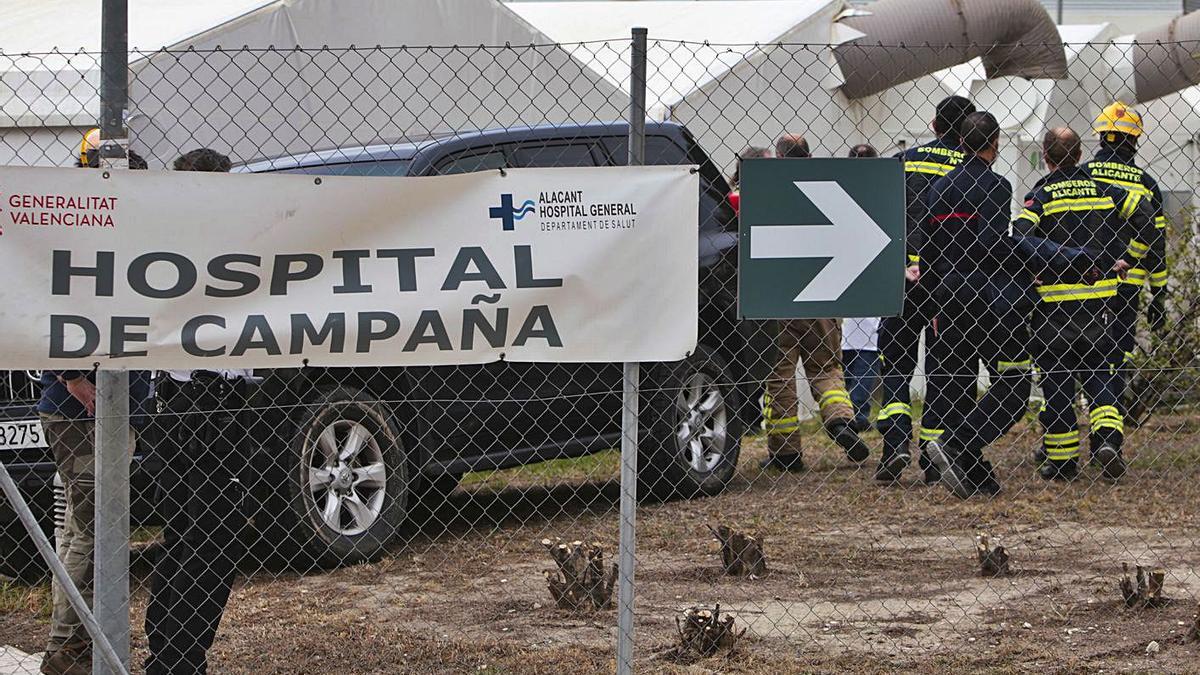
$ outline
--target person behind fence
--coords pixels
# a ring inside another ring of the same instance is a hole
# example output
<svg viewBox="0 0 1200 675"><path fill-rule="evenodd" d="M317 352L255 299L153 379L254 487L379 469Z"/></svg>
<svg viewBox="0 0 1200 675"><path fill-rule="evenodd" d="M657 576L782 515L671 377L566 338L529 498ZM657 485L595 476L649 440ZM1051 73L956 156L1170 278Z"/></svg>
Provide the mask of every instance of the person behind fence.
<svg viewBox="0 0 1200 675"><path fill-rule="evenodd" d="M975 111L975 106L966 98L952 95L937 104L931 127L937 138L929 142L906 150L899 154L904 163L906 202L906 259L904 302L900 316L883 317L880 324L879 345L882 362L881 407L876 426L882 437L883 447L875 475L876 480L886 483L896 483L911 461L910 447L913 429L910 383L917 369L921 335L926 332L933 310L927 283L921 283L922 261L920 254L927 208L925 198L934 181L946 175L962 162L964 155L960 148L959 127L966 116ZM937 439L943 433L946 421L938 417L939 410L926 407L921 422L921 443ZM926 453L922 452L919 461L926 483L936 483L939 478L937 468L930 463ZM930 370L929 355L926 351L926 372ZM926 389L929 396L930 380L926 379Z"/></svg>
<svg viewBox="0 0 1200 675"><path fill-rule="evenodd" d="M860 433L871 428L871 403L879 378L879 355L877 343L877 336L880 319L874 318L845 318L842 323L842 357L847 388L849 392L854 412L853 428ZM864 143L852 147L847 156L851 158L878 158L878 152L872 145Z"/></svg>
<svg viewBox="0 0 1200 675"><path fill-rule="evenodd" d="M963 414L940 437L927 442L930 461L939 469L940 482L957 497L992 496L1001 491L991 464L984 458L983 449L1011 429L1025 411L1031 388L1028 319L1036 300L1029 268L1053 270L1065 280L1094 278L1095 265L1087 255L1030 235L1018 241L1009 235L1012 184L991 169L999 150L1000 127L995 117L986 111L968 114L960 126L961 146L966 156L959 166L934 182L927 195L928 213L922 257L922 283L929 283L935 309L929 351L931 355L930 392L925 407L946 420L955 408ZM991 385L977 402L975 394L979 360L985 363L991 376Z"/></svg>
<svg viewBox="0 0 1200 675"><path fill-rule="evenodd" d="M247 434L242 418L251 371L234 369L209 369L160 372L156 380L158 411L154 421L162 426L166 439L161 477L162 505L166 521L163 533L163 545L154 566L145 623L150 652L145 665L148 674L182 674L207 672L207 651L213 643L244 547L240 536L247 520L242 508L244 492L239 476L245 463L238 444ZM230 158L204 147L187 153L174 161L175 171L229 172Z"/></svg>
<svg viewBox="0 0 1200 675"><path fill-rule="evenodd" d="M1142 117L1135 110L1119 101L1105 108L1096 119L1092 129L1099 135L1100 145L1094 158L1082 167L1093 179L1139 194L1149 201L1154 213L1154 224L1163 234L1135 267L1130 270L1118 287L1116 296L1110 301L1115 319L1110 325L1123 356L1122 377L1124 390L1131 379L1142 290L1148 283L1150 290L1150 300L1147 309L1148 322L1153 330L1160 333L1165 330L1167 321L1166 304L1168 293L1169 271L1166 250L1166 220L1162 193L1156 180L1135 162L1138 140L1144 133ZM1129 413L1141 409L1144 403L1125 391Z"/></svg>
<svg viewBox="0 0 1200 675"><path fill-rule="evenodd" d="M56 531L56 549L71 580L90 607L92 597L94 565L95 447L95 416L96 395L94 371L67 370L63 371L42 371L40 378L41 394L36 408L65 494L66 507L62 524ZM92 646L91 639L57 579L52 579L52 602L49 636L40 670L45 675L84 675L92 672ZM131 420L130 451L133 451L135 428L144 424L143 406L149 395L150 381L148 372L135 371L130 373L130 402ZM99 166L99 129L93 129L84 135L75 165L83 168ZM130 169L146 169L145 160L130 154Z"/></svg>
<svg viewBox="0 0 1200 675"><path fill-rule="evenodd" d="M1039 415L1044 431L1039 474L1046 480L1073 481L1079 474L1080 434L1075 411L1076 379L1081 380L1089 405L1089 453L1106 478L1116 482L1126 471L1121 451L1124 430L1121 409L1120 353L1108 323L1108 303L1115 297L1122 277L1138 265L1151 247L1158 245L1159 233L1154 224L1154 206L1140 191L1127 191L1092 178L1078 163L1081 156L1081 138L1069 127L1048 130L1043 140L1043 157L1049 172L1026 197L1024 207L1012 226L1016 235L1031 234L1076 249L1086 249L1101 269L1113 269L1108 277L1093 284L1058 278L1052 270L1035 270L1040 300L1033 315L1034 352L1046 405Z"/></svg>
<svg viewBox="0 0 1200 675"><path fill-rule="evenodd" d="M852 426L854 416L851 399L844 380L841 361L841 327L838 319L793 319L780 322L779 348L782 354L767 384L763 402L764 424L768 439L768 456L763 462L762 467L794 471L804 470L796 382L797 365L801 362L813 397L817 402L825 431L843 449L850 460L856 463L864 462L869 457L869 449ZM785 135L777 140L776 158L806 158L811 156L807 140L801 135Z"/></svg>

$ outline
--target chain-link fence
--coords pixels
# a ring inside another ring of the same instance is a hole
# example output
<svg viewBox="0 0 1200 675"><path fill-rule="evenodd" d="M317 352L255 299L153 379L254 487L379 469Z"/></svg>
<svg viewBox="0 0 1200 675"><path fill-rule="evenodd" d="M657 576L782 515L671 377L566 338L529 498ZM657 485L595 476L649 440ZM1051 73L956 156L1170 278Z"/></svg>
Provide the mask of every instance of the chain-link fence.
<svg viewBox="0 0 1200 675"><path fill-rule="evenodd" d="M1191 670L1198 656L1197 491L1199 296L1193 217L1198 97L1187 88L1127 108L1136 74L1116 79L1109 43L1003 48L1005 55L1058 53L1045 78L992 77L978 58L898 83L887 78L895 64L927 63L931 48L661 42L650 38L645 163L699 166L699 346L685 362L642 365L635 657L638 671L684 672L689 665L730 672L872 672L888 669ZM611 562L617 558L621 364L495 364L483 366L131 373L132 641L135 667L186 673L204 653L219 672L608 672L616 633ZM563 45L155 51L130 58L130 148L152 170L179 168L176 158L204 146L230 158L233 171L372 176L425 176L511 168L616 166L628 161L629 40ZM903 317L771 322L737 318L738 157L798 154L839 157L905 155L910 261ZM94 425L88 373L7 372L1 456L86 595L90 570ZM96 114L99 54L4 54L0 162L15 165L95 164L84 137ZM87 637L9 507L1 504L0 642L47 655L55 670L93 659ZM1193 44L1137 45L1160 70ZM957 94L995 116L993 124L937 104ZM1025 258L1019 242L1049 241L1052 255ZM1067 125L1080 137L1059 134L1044 146L1044 132Z"/></svg>

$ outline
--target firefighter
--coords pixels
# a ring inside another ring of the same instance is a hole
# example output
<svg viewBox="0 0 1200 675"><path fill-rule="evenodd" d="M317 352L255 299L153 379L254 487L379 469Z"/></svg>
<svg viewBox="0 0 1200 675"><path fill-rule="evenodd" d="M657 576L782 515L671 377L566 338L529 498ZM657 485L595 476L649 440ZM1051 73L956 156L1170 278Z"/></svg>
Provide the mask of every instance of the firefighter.
<svg viewBox="0 0 1200 675"><path fill-rule="evenodd" d="M1024 208L1014 223L1015 234L1032 234L1075 249L1084 249L1100 268L1114 271L1093 285L1060 278L1051 270L1035 270L1040 300L1033 314L1034 349L1046 403L1039 416L1044 430L1039 473L1046 480L1072 481L1079 475L1080 434L1074 409L1076 378L1081 381L1090 404L1089 446L1105 477L1114 481L1124 475L1125 465L1121 455L1123 424L1120 409L1121 380L1118 370L1121 361L1115 339L1108 325L1108 305L1117 294L1121 276L1137 266L1158 238L1151 205L1140 191L1127 191L1092 178L1078 163L1081 156L1081 139L1071 128L1049 130L1043 140L1043 156L1049 172L1026 197Z"/></svg>
<svg viewBox="0 0 1200 675"><path fill-rule="evenodd" d="M947 426L940 438L927 441L928 459L938 467L941 483L959 498L997 494L1000 488L990 463L983 457L983 449L1008 431L1024 413L1031 386L1027 318L1037 298L1028 268L1054 270L1057 278L1080 279L1094 276L1094 263L1083 254L1032 236L1019 241L1009 235L1011 183L991 170L999 149L999 123L989 112L969 113L960 127L961 145L966 157L958 167L932 184L926 199L928 210L922 252L923 283L929 283L935 310L929 350L933 367L930 373L931 387L939 396L926 399L926 408L945 419L952 410L962 410L962 418ZM974 395L979 361L986 363L993 383L977 402Z"/></svg>
<svg viewBox="0 0 1200 675"><path fill-rule="evenodd" d="M1084 169L1096 180L1114 185L1149 200L1153 212L1154 224L1162 233L1150 251L1123 279L1112 302L1115 319L1111 327L1123 357L1122 374L1123 390L1131 375L1137 323L1143 286L1149 285L1150 291L1147 318L1153 330L1160 332L1165 328L1167 289L1169 273L1166 252L1166 220L1163 208L1163 197L1155 179L1135 164L1138 140L1145 133L1141 116L1123 103L1117 102L1105 108L1095 120L1094 131L1099 134L1100 146L1094 159L1084 165ZM1130 401L1130 411L1141 404L1137 401Z"/></svg>
<svg viewBox="0 0 1200 675"><path fill-rule="evenodd" d="M960 142L958 128L965 116L975 111L974 105L966 98L951 95L937 105L932 127L937 138L929 143L908 149L899 155L904 161L906 194L907 266L905 272L904 305L900 316L882 318L879 334L879 348L883 363L882 376L881 411L875 422L884 442L881 457L875 473L876 480L894 484L911 461L910 446L913 428L910 394L910 383L917 365L920 338L929 323L931 308L926 284L920 283L921 269L919 253L921 227L926 215L925 196L933 182L958 166L964 156L958 147ZM943 422L927 412L922 420L921 441L936 439L942 432ZM938 473L922 452L920 463L927 483L938 482Z"/></svg>
<svg viewBox="0 0 1200 675"><path fill-rule="evenodd" d="M852 462L861 463L868 459L870 450L852 426L854 417L851 398L846 388L841 362L841 328L839 319L794 319L780 322L779 346L781 353L763 400L764 425L768 438L768 456L762 463L763 468L773 468L790 471L800 471L804 469L795 377L797 366L801 361L813 397L817 402L826 433L841 447ZM776 142L776 158L805 158L811 156L806 138L799 135L785 135Z"/></svg>

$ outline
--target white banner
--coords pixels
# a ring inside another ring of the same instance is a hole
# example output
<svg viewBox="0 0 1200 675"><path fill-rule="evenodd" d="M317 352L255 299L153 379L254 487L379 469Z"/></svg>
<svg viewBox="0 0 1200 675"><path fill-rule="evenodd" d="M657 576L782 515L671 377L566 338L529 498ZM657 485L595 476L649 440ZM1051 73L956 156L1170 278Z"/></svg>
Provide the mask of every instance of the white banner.
<svg viewBox="0 0 1200 675"><path fill-rule="evenodd" d="M680 360L694 347L697 337L698 178L685 166L515 170L425 178L384 178L125 171L0 167L0 270L0 369L81 367L190 369L315 366L439 365L511 361L603 362Z"/></svg>

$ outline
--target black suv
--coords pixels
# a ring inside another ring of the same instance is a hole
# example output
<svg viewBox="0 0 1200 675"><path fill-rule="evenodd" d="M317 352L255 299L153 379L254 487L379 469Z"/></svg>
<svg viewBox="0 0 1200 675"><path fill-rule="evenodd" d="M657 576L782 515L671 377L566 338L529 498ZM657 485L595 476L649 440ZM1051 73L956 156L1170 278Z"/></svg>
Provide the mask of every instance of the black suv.
<svg viewBox="0 0 1200 675"><path fill-rule="evenodd" d="M328 563L366 559L382 551L418 507L445 497L464 474L595 452L619 446L621 410L621 364L557 364L500 362L486 365L388 368L317 368L261 370L252 403L256 409L247 442L250 460L244 480L255 500L255 521L268 546L291 551L297 546ZM718 494L727 485L737 465L741 436L758 421L761 385L769 370L774 341L761 325L736 320L736 218L726 198L730 187L684 126L671 123L647 124L646 164L696 164L699 168L700 338L696 351L682 362L649 364L643 369L640 459L641 495L651 498ZM376 176L424 176L521 167L610 166L626 164L628 126L625 122L536 126L469 132L400 143L335 149L256 161L235 168L236 172Z"/></svg>

